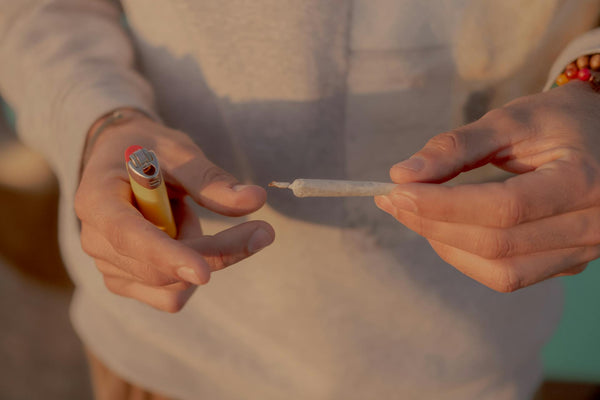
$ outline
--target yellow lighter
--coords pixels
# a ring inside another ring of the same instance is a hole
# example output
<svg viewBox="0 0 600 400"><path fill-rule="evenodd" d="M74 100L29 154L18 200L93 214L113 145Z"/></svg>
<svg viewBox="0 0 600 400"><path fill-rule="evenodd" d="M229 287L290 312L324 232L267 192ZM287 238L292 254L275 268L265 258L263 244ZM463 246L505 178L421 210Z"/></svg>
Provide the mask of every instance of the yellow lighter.
<svg viewBox="0 0 600 400"><path fill-rule="evenodd" d="M125 152L126 165L130 180L131 186L133 192L139 209L143 216L174 239L177 235L177 229L174 220L165 184L160 169L158 161L154 152L143 148L140 146L135 145L129 147Z"/></svg>

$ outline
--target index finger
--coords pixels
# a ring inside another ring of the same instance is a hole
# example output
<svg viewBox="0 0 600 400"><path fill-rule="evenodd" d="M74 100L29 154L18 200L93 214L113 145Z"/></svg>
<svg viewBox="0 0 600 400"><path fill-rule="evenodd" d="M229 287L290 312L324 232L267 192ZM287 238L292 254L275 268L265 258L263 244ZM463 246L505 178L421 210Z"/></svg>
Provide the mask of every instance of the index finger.
<svg viewBox="0 0 600 400"><path fill-rule="evenodd" d="M588 207L595 196L590 196L591 191L598 191L595 184L573 164L560 160L556 160L534 171L513 177L503 182L464 185L452 187L433 184L419 183L401 184L388 195L392 204L396 207L433 220L461 223L503 228L514 226L521 223Z"/></svg>
<svg viewBox="0 0 600 400"><path fill-rule="evenodd" d="M436 135L427 142L424 147L408 159L393 166L390 171L390 176L395 183L420 182L444 182L451 179L461 173L481 166L491 161L497 153L524 139L530 134L529 129L516 118L517 113L506 108L492 110L480 119L472 123L456 129Z"/></svg>
<svg viewBox="0 0 600 400"><path fill-rule="evenodd" d="M219 167L209 160L200 149L194 146L187 148L179 147L175 152L172 148L160 154L166 178L171 184L186 193L199 204L212 211L227 216L242 216L258 210L266 202L266 193L263 188L252 185L240 185L238 180L230 174Z"/></svg>

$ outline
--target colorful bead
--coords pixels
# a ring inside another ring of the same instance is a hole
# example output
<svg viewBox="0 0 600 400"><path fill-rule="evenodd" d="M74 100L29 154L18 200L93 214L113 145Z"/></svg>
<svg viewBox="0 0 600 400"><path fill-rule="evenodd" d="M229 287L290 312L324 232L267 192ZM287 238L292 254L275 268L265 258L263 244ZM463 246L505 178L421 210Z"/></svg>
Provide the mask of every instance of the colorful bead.
<svg viewBox="0 0 600 400"><path fill-rule="evenodd" d="M569 80L576 79L578 76L579 69L577 67L574 63L570 63L565 69L565 74Z"/></svg>
<svg viewBox="0 0 600 400"><path fill-rule="evenodd" d="M552 85L551 88L553 88L564 85L570 81L576 79L587 82L590 84L593 89L600 93L600 53L581 56L574 61L568 64Z"/></svg>
<svg viewBox="0 0 600 400"><path fill-rule="evenodd" d="M578 79L583 81L587 81L590 79L591 73L589 69L587 68L583 68L579 70L578 75Z"/></svg>
<svg viewBox="0 0 600 400"><path fill-rule="evenodd" d="M600 54L594 54L594 55L590 57L590 68L595 71L600 70Z"/></svg>
<svg viewBox="0 0 600 400"><path fill-rule="evenodd" d="M561 86L569 82L569 80L567 76L563 73L559 75L559 76L556 80L556 84L559 86Z"/></svg>
<svg viewBox="0 0 600 400"><path fill-rule="evenodd" d="M586 56L580 56L576 61L577 67L580 69L589 67L589 56L585 55Z"/></svg>

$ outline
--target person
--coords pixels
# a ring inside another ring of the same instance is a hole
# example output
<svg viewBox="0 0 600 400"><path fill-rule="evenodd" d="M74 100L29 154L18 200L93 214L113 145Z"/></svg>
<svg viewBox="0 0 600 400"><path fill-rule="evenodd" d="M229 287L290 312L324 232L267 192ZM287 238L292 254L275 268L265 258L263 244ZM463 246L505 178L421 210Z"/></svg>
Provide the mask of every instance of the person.
<svg viewBox="0 0 600 400"><path fill-rule="evenodd" d="M291 1L181 0L165 2L121 1L128 25L122 23L120 5L108 0L1 1L0 90L16 111L22 140L46 154L61 182L60 232L65 261L77 288L72 303L72 323L90 354L98 398L125 398L144 393L159 398L266 399L275 398L526 399L532 397L542 377L539 352L561 315L562 290L553 276L579 272L599 254L597 229L599 162L597 133L599 95L585 82L573 82L541 93L573 59L600 51L600 32L594 30L600 4L586 1L444 1ZM122 153L132 143L155 150L170 189L180 234L174 241L144 219L134 207ZM386 179L391 165L391 179L399 185L390 195L376 198L377 210L370 199L296 199L285 193L261 189L270 181L303 178ZM119 123L103 124L115 109L124 114ZM460 174L455 186L439 185ZM490 164L517 175L509 178Z"/></svg>

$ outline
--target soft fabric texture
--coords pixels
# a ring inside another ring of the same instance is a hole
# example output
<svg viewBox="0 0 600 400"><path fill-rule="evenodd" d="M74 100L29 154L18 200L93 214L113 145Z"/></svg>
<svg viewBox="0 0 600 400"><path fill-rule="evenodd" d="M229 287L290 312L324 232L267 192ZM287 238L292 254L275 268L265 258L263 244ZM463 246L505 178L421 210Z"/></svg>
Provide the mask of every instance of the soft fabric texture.
<svg viewBox="0 0 600 400"><path fill-rule="evenodd" d="M159 394L148 392L147 390L129 382L117 375L102 363L98 358L88 351L86 354L91 376L94 400L175 400L172 398L168 398Z"/></svg>
<svg viewBox="0 0 600 400"><path fill-rule="evenodd" d="M277 233L276 243L259 254L213 276L209 285L199 288L183 311L173 316L109 293L91 259L81 250L73 204L84 137L94 120L121 105L141 109L190 134L213 161L245 182L260 184L300 177L388 180L388 167L418 150L429 137L477 118L490 107L542 89L551 70L551 80L567 61L600 47L600 31L575 39L595 25L600 7L597 1L519 0L478 1L364 0L215 0L123 1L130 37L123 28L118 5L109 0L0 0L0 91L17 111L19 132L24 141L46 154L61 182L60 232L65 261L77 287L72 307L72 321L85 344L110 368L141 386L183 399L490 399L529 399L541 380L539 352L559 320L563 294L556 279L508 295L493 292L441 261L425 241L376 208L371 199L295 199L286 191L269 191L268 205L251 216L271 222ZM207 234L239 222L199 211ZM482 181L503 178L501 173L486 167L458 180Z"/></svg>

